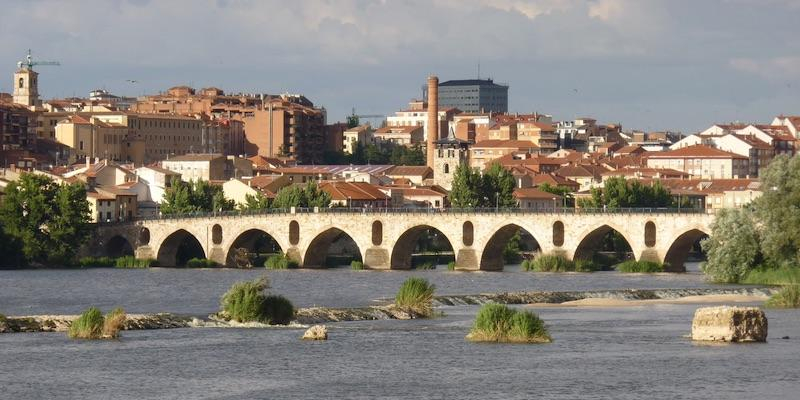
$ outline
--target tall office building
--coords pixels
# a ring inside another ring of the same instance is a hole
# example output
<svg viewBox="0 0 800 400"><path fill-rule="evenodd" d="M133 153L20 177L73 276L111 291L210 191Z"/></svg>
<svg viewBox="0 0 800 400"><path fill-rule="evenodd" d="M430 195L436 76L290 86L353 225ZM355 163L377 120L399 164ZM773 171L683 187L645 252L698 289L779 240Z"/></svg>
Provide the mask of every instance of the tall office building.
<svg viewBox="0 0 800 400"><path fill-rule="evenodd" d="M438 90L439 108L457 108L462 111L468 113L490 112L497 113L504 113L508 112L508 92L509 86L500 84L494 83L492 79L469 79L465 80L451 80L439 83ZM424 88L423 98L427 98L427 87Z"/></svg>

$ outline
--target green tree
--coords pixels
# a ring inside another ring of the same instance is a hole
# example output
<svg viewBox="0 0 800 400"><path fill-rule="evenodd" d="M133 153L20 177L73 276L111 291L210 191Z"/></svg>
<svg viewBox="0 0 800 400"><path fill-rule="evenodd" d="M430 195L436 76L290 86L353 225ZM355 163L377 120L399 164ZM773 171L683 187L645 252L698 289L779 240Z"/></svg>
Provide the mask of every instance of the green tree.
<svg viewBox="0 0 800 400"><path fill-rule="evenodd" d="M512 174L506 169L494 162L483 175L483 186L481 195L483 200L482 207L493 207L497 206L503 208L509 208L518 206L513 194L515 187L515 181Z"/></svg>
<svg viewBox="0 0 800 400"><path fill-rule="evenodd" d="M350 115L346 117L347 128L350 129L357 127L360 125L360 120L358 116L354 114Z"/></svg>
<svg viewBox="0 0 800 400"><path fill-rule="evenodd" d="M161 214L183 214L198 211L198 208L192 203L192 188L190 184L181 180L178 178L172 178L170 185L166 190L160 208Z"/></svg>
<svg viewBox="0 0 800 400"><path fill-rule="evenodd" d="M707 256L707 261L702 266L703 272L708 275L715 281L720 282L733 283L737 282L760 263L761 258L759 238L751 212L745 209L721 209L716 215L715 221L711 224L712 232L709 238L702 241L701 245Z"/></svg>
<svg viewBox="0 0 800 400"><path fill-rule="evenodd" d="M245 197L245 202L239 205L239 209L245 211L255 211L264 210L270 208L270 199L263 194L257 191L256 196L248 194Z"/></svg>
<svg viewBox="0 0 800 400"><path fill-rule="evenodd" d="M212 205L211 210L215 212L219 212L230 211L235 208L235 202L232 200L226 198L223 191L221 187L217 186L216 185L215 190L212 190Z"/></svg>
<svg viewBox="0 0 800 400"><path fill-rule="evenodd" d="M89 238L89 208L84 187L80 184L59 185L46 176L31 174L23 174L17 182L10 183L6 189L6 195L0 209L0 224L3 230L3 234L9 238L9 243L4 240L3 247L14 244L19 245L25 261L34 262L48 262L67 263L72 262L78 249ZM2 257L7 257L5 252Z"/></svg>
<svg viewBox="0 0 800 400"><path fill-rule="evenodd" d="M468 164L460 164L454 171L452 187L449 195L449 199L452 207L457 208L476 208L482 206L482 179L479 172L475 171Z"/></svg>
<svg viewBox="0 0 800 400"><path fill-rule="evenodd" d="M290 185L279 190L276 195L272 203L272 208L281 209L287 209L293 207L302 207L305 195L304 194L303 188L297 185Z"/></svg>
<svg viewBox="0 0 800 400"><path fill-rule="evenodd" d="M772 160L768 167L762 170L760 174L761 186L763 193L754 203L756 217L759 223L762 251L769 265L775 267L800 265L800 157L789 157L785 155L781 155Z"/></svg>
<svg viewBox="0 0 800 400"><path fill-rule="evenodd" d="M581 207L588 208L600 208L604 207L613 208L646 207L668 207L673 206L673 202L670 192L657 180L651 185L644 185L637 180L627 180L623 177L613 177L605 181L603 188L591 188L591 199L581 199L578 203Z"/></svg>
<svg viewBox="0 0 800 400"><path fill-rule="evenodd" d="M49 261L64 264L73 260L78 250L86 241L90 235L90 213L89 204L86 199L86 191L82 184L74 183L72 184L58 186L53 204L53 209L50 219L47 223L47 229L52 244L49 250Z"/></svg>
<svg viewBox="0 0 800 400"><path fill-rule="evenodd" d="M332 199L330 194L320 189L320 188L316 183L312 182L308 182L304 190L304 196L305 202L304 207L321 207L319 208L329 207Z"/></svg>

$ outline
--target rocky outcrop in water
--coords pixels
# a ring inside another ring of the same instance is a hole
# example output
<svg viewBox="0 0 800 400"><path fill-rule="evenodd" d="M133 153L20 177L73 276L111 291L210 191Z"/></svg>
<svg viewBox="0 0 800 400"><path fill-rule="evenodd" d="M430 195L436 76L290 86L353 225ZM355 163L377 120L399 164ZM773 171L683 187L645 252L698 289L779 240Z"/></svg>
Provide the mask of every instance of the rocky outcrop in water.
<svg viewBox="0 0 800 400"><path fill-rule="evenodd" d="M767 338L768 324L767 318L762 310L756 307L733 307L723 306L721 307L707 307L697 309L694 315L692 326L692 340L704 341L745 342L765 342Z"/></svg>
<svg viewBox="0 0 800 400"><path fill-rule="evenodd" d="M328 340L328 331L326 326L322 325L315 325L307 329L301 339L304 340Z"/></svg>
<svg viewBox="0 0 800 400"><path fill-rule="evenodd" d="M457 295L437 296L433 300L436 306L478 305L493 302L503 304L531 304L540 303L557 304L590 298L603 298L625 300L642 300L675 299L690 296L715 295L730 295L767 296L772 294L774 290L767 288L702 288L698 289L632 289L593 291L554 292L542 291L528 292L492 293L473 295Z"/></svg>
<svg viewBox="0 0 800 400"><path fill-rule="evenodd" d="M6 330L0 329L0 332L63 332L67 331L74 320L78 318L78 315L38 315L34 316L12 317L6 317ZM128 314L123 326L123 330L160 329L181 328L188 327L192 318L179 316L167 313L161 313L157 314Z"/></svg>

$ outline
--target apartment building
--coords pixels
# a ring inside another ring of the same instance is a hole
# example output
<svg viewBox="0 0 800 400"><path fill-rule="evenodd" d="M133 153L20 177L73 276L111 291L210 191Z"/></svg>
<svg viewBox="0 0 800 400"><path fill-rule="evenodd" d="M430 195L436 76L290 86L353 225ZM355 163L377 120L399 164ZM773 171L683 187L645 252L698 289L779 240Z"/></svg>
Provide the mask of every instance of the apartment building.
<svg viewBox="0 0 800 400"><path fill-rule="evenodd" d="M685 172L697 177L707 179L722 179L743 178L749 175L750 169L748 157L704 145L691 146L663 152L651 152L646 157L648 167L655 168L672 169Z"/></svg>

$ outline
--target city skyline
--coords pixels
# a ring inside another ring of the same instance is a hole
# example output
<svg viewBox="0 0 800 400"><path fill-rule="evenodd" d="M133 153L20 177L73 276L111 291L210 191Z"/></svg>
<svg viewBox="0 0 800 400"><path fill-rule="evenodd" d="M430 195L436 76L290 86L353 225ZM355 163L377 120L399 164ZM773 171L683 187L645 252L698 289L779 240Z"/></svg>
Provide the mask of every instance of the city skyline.
<svg viewBox="0 0 800 400"><path fill-rule="evenodd" d="M0 52L1 92L11 92L11 73L30 47L36 58L62 61L61 67L41 67L40 90L44 99L87 95L90 90L104 88L118 95L154 94L175 85L216 86L228 92L301 93L328 110L329 121L343 120L353 107L361 114L390 114L420 95L425 76L435 72L442 81L477 77L479 62L482 77L509 84L509 111L550 113L558 120L590 115L603 123L621 122L626 129L699 131L712 124L736 121L767 122L778 114L793 114L800 106L800 45L783 39L800 33L793 22L800 14L800 7L793 1L726 0L703 2L634 2L623 0L573 1L567 0L530 1L494 0L463 2L443 0L429 2L311 1L294 4L240 1L175 2L129 1L62 3L49 1L8 3L0 21L5 39ZM142 24L158 29L142 30Z"/></svg>

